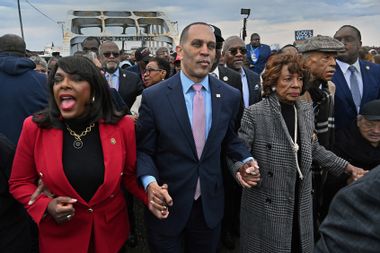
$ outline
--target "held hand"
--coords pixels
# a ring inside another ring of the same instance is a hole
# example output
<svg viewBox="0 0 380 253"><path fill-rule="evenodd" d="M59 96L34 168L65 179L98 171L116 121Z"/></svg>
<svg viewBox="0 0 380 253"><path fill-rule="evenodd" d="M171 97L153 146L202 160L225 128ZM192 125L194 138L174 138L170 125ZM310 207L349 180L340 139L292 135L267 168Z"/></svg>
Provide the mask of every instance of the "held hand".
<svg viewBox="0 0 380 253"><path fill-rule="evenodd" d="M351 182L355 181L360 178L368 172L368 170L364 170L360 168L354 166L350 164L348 164L345 169L345 172L348 174L350 174L350 177L347 181L348 184L353 183Z"/></svg>
<svg viewBox="0 0 380 253"><path fill-rule="evenodd" d="M40 194L42 194L42 193L51 198L54 198L54 194L52 194L49 190L44 184L41 178L40 180L39 178L38 182L38 186L35 191L31 196L31 198L29 202L28 201L28 205L32 205Z"/></svg>
<svg viewBox="0 0 380 253"><path fill-rule="evenodd" d="M241 166L236 175L236 177L239 182L243 188L251 188L252 186L256 186L260 180L260 174L259 167L256 161L254 160L250 160L242 166Z"/></svg>
<svg viewBox="0 0 380 253"><path fill-rule="evenodd" d="M135 122L136 122L138 118L138 114L134 114L130 115L127 115L127 117L129 117Z"/></svg>
<svg viewBox="0 0 380 253"><path fill-rule="evenodd" d="M161 186L158 185L157 182L153 182L148 185L147 189L148 195L148 206L150 211L159 219L164 219L168 217L169 213L168 207L173 205L173 201L171 197L168 192L168 187L166 183Z"/></svg>
<svg viewBox="0 0 380 253"><path fill-rule="evenodd" d="M73 217L75 214L75 210L73 206L73 204L77 202L77 200L69 197L56 197L50 201L48 205L47 212L53 217L55 221L59 224L70 221Z"/></svg>

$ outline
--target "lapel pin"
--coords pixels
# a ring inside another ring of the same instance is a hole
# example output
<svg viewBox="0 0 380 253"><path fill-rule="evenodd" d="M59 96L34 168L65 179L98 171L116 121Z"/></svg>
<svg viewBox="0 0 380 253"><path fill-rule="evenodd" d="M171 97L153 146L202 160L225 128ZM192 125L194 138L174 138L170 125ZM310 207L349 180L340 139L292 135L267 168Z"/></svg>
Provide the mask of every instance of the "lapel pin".
<svg viewBox="0 0 380 253"><path fill-rule="evenodd" d="M111 144L116 144L116 142L115 138L111 138L110 140Z"/></svg>
<svg viewBox="0 0 380 253"><path fill-rule="evenodd" d="M223 79L223 81L227 82L229 79L227 76L224 76Z"/></svg>
<svg viewBox="0 0 380 253"><path fill-rule="evenodd" d="M367 65L366 68L368 70L371 68Z"/></svg>
<svg viewBox="0 0 380 253"><path fill-rule="evenodd" d="M220 94L216 94L216 97L219 98L222 96Z"/></svg>

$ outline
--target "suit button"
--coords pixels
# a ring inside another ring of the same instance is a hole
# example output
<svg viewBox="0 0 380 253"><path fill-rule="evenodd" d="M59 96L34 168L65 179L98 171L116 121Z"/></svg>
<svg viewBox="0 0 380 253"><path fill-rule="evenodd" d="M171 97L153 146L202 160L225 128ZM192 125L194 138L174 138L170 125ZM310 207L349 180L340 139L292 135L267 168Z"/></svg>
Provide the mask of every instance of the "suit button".
<svg viewBox="0 0 380 253"><path fill-rule="evenodd" d="M271 150L272 146L272 145L268 143L266 146L268 150Z"/></svg>
<svg viewBox="0 0 380 253"><path fill-rule="evenodd" d="M121 171L120 176L123 176L124 173L122 172Z"/></svg>
<svg viewBox="0 0 380 253"><path fill-rule="evenodd" d="M273 177L273 172L270 171L267 173L269 177Z"/></svg>
<svg viewBox="0 0 380 253"><path fill-rule="evenodd" d="M114 194L112 194L111 193L110 198L114 198Z"/></svg>
<svg viewBox="0 0 380 253"><path fill-rule="evenodd" d="M92 213L93 211L92 207L91 209L90 207L88 210L89 213Z"/></svg>
<svg viewBox="0 0 380 253"><path fill-rule="evenodd" d="M270 198L266 198L265 201L266 203L271 204L271 199Z"/></svg>

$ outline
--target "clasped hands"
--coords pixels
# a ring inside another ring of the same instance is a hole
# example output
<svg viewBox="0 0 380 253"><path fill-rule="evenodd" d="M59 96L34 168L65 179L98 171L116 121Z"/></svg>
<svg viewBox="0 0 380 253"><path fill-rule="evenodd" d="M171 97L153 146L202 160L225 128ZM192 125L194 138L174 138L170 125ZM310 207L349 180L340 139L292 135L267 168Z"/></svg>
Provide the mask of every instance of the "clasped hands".
<svg viewBox="0 0 380 253"><path fill-rule="evenodd" d="M49 190L44 184L40 178L38 186L35 191L32 195L28 205L32 205L40 194L44 194L52 199L49 203L45 213L48 214L59 224L67 222L71 220L75 214L75 210L73 204L77 202L77 200L73 198L61 196L57 197L49 191Z"/></svg>
<svg viewBox="0 0 380 253"><path fill-rule="evenodd" d="M250 160L241 166L236 174L236 178L240 184L243 188L250 188L257 185L260 180L260 174L259 167L256 160Z"/></svg>
<svg viewBox="0 0 380 253"><path fill-rule="evenodd" d="M164 219L168 217L169 213L169 207L173 205L173 201L171 197L168 192L168 185L166 184L161 185L163 186L159 186L157 182L153 182L148 185L147 189L148 199L148 207L151 212L159 219Z"/></svg>
<svg viewBox="0 0 380 253"><path fill-rule="evenodd" d="M364 170L360 168L354 166L350 164L348 164L345 169L345 172L350 175L349 179L347 180L347 184L353 183L352 182L357 180L363 176L368 172L368 170Z"/></svg>

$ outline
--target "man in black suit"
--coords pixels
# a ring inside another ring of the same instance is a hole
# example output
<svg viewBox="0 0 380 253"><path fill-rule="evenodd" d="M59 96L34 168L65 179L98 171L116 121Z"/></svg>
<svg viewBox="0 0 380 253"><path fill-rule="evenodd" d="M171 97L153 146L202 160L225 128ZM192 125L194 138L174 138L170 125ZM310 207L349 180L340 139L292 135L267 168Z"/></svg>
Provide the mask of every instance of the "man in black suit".
<svg viewBox="0 0 380 253"><path fill-rule="evenodd" d="M141 79L134 73L129 71L123 70L119 67L120 60L120 56L119 49L116 43L111 41L105 41L100 45L99 52L99 57L102 65L105 72L105 77L109 83L110 87L114 88L118 91L125 102L130 109L137 96L141 94L143 89L143 85Z"/></svg>
<svg viewBox="0 0 380 253"><path fill-rule="evenodd" d="M239 128L242 115L245 108L261 100L261 88L259 75L248 68L243 66L245 54L246 51L244 42L237 36L228 37L224 42L222 55L225 66L227 66L223 68L233 73L226 77L222 77L221 79L237 89L241 92L241 108L238 117L237 128ZM225 247L232 250L235 246L233 234L238 232L239 216L241 192L241 187L237 184L235 180L229 173L224 173L224 181L226 190L225 199L225 214L223 219L222 234L222 241ZM230 82L232 75L236 75L238 80L234 82Z"/></svg>
<svg viewBox="0 0 380 253"><path fill-rule="evenodd" d="M245 45L242 39L237 36L231 36L225 40L223 47L223 51L222 55L226 66L234 70L240 74L242 86L236 88L242 92L243 100L244 107L247 107L261 100L261 83L259 75L248 68L244 66L244 60L246 52Z"/></svg>

